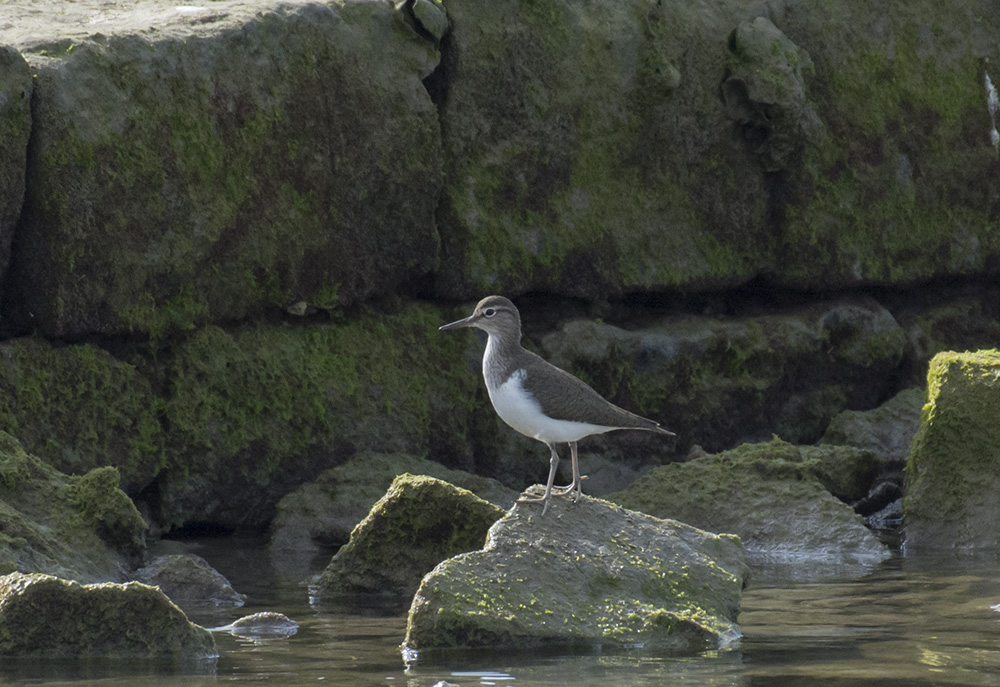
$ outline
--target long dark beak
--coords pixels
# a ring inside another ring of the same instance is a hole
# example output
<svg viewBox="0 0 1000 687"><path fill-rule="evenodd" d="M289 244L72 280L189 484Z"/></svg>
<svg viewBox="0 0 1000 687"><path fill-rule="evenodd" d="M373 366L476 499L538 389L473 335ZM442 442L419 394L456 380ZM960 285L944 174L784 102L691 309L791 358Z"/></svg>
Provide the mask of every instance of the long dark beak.
<svg viewBox="0 0 1000 687"><path fill-rule="evenodd" d="M475 316L474 315L467 317L439 327L439 331L442 331L455 328L459 328L472 326Z"/></svg>

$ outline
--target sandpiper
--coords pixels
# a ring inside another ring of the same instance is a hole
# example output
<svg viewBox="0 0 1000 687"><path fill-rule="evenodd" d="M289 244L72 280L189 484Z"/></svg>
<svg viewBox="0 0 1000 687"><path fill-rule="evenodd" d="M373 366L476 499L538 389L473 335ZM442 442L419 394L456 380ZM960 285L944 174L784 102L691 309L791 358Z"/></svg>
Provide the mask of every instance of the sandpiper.
<svg viewBox="0 0 1000 687"><path fill-rule="evenodd" d="M583 437L619 429L637 429L675 436L656 422L636 415L610 403L584 382L522 347L520 315L514 304L505 297L494 295L482 299L469 317L441 326L440 330L473 326L486 332L488 339L483 360L483 375L493 407L502 420L520 433L545 443L551 451L550 469L544 495L540 497L521 496L521 502L543 502L543 516L548 508L550 496L575 493L574 503L581 497L582 487L576 444ZM559 460L556 447L558 443L569 443L571 454L573 481L569 486L552 488Z"/></svg>

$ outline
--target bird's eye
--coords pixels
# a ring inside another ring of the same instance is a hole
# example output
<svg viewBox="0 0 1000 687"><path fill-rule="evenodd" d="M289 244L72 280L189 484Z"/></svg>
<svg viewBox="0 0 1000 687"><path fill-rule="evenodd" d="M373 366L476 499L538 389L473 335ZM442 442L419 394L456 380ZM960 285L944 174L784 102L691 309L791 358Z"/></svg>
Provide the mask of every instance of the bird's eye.
<svg viewBox="0 0 1000 687"><path fill-rule="evenodd" d="M496 313L496 310L492 308L487 308L483 313L485 317L489 318L493 317Z"/></svg>

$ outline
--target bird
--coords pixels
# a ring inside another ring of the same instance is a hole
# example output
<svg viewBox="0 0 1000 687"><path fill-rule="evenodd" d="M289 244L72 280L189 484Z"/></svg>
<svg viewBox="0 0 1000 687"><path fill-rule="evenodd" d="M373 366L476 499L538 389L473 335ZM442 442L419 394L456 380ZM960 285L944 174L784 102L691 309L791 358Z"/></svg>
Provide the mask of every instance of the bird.
<svg viewBox="0 0 1000 687"><path fill-rule="evenodd" d="M577 442L584 437L621 429L645 430L668 436L676 436L656 422L625 410L609 402L583 381L522 347L521 316L513 302L499 294L481 299L470 316L441 326L440 331L462 328L476 328L486 332L488 338L483 360L483 376L493 408L505 423L520 433L546 444L550 450L550 469L543 497L521 495L519 502L541 502L543 517L548 509L551 496L575 494L574 503L578 502L582 494L582 479L579 467ZM572 484L560 487L553 486L559 460L557 444L569 444L572 467Z"/></svg>

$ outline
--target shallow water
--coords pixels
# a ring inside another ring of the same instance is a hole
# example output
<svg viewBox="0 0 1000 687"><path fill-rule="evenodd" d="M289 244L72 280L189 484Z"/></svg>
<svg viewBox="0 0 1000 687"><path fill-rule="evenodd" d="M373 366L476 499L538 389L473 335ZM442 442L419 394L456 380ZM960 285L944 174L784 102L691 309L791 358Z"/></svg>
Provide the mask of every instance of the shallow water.
<svg viewBox="0 0 1000 687"><path fill-rule="evenodd" d="M250 598L241 610L191 612L191 618L207 626L222 626L241 616L261 610L281 611L301 625L293 638L254 641L218 634L219 659L186 667L137 662L103 663L3 662L0 666L0 684L157 687L249 682L290 686L324 684L429 687L442 680L465 687L495 685L570 685L603 686L689 685L703 687L821 685L844 687L947 685L1000 685L1000 613L990 608L1000 602L1000 567L995 560L916 557L897 557L866 572L819 564L807 569L760 568L744 597L739 622L745 636L736 648L690 656L673 656L641 651L522 654L458 653L434 660L420 659L407 670L398 649L404 633L406 617L375 608L311 607L303 580L311 562L283 559L277 567L259 541L235 538L200 541L194 548Z"/></svg>

